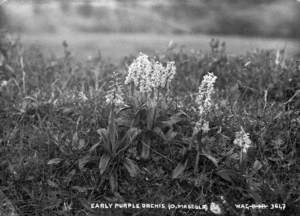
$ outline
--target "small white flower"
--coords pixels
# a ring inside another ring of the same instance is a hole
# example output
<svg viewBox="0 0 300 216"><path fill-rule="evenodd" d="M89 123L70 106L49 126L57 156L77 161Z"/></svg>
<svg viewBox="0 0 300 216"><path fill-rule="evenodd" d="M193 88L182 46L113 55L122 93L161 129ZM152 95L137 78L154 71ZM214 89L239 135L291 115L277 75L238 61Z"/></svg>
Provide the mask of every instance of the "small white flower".
<svg viewBox="0 0 300 216"><path fill-rule="evenodd" d="M118 74L117 72L113 72L113 75L111 83L107 92L105 96L105 100L106 104L113 104L117 106L121 106L125 105L125 104L123 96L122 86L119 79Z"/></svg>
<svg viewBox="0 0 300 216"><path fill-rule="evenodd" d="M218 214L222 214L222 211L220 205L216 203L212 202L210 205L210 211L215 214L220 215Z"/></svg>
<svg viewBox="0 0 300 216"><path fill-rule="evenodd" d="M209 122L208 121L204 121L202 125L202 128L201 128L204 133L206 133L210 130L209 126Z"/></svg>
<svg viewBox="0 0 300 216"><path fill-rule="evenodd" d="M159 77L160 87L163 88L167 87L167 89L169 85L173 79L176 73L176 71L175 62L171 61L172 62L168 62L165 68L163 67L161 68L159 72L158 71Z"/></svg>
<svg viewBox="0 0 300 216"><path fill-rule="evenodd" d="M206 114L210 109L213 105L212 100L212 95L214 92L214 85L217 78L213 73L208 73L208 74L204 76L200 86L199 89L198 94L196 98L196 103L197 103L199 107L198 108L200 116L202 116Z"/></svg>
<svg viewBox="0 0 300 216"><path fill-rule="evenodd" d="M152 77L153 87L155 88L159 88L166 79L166 76L164 72L165 68L163 66L160 62L156 62L154 63L153 64L153 68Z"/></svg>
<svg viewBox="0 0 300 216"><path fill-rule="evenodd" d="M79 96L78 96L80 100L84 102L88 100L88 99L84 92L80 91L82 92L79 92Z"/></svg>
<svg viewBox="0 0 300 216"><path fill-rule="evenodd" d="M196 123L194 129L194 134L199 133L197 132L202 131L203 133L207 133L210 129L209 126L209 122L205 120L201 120L201 119L197 122Z"/></svg>
<svg viewBox="0 0 300 216"><path fill-rule="evenodd" d="M8 82L7 80L3 80L0 85L0 87L4 87L7 86Z"/></svg>
<svg viewBox="0 0 300 216"><path fill-rule="evenodd" d="M220 198L223 204L226 204L227 203L224 197L225 196L220 196Z"/></svg>
<svg viewBox="0 0 300 216"><path fill-rule="evenodd" d="M206 134L209 130L209 122L205 120L206 115L207 115L214 104L213 105L212 99L212 95L214 92L214 84L217 78L213 73L208 73L208 74L204 76L200 86L199 85L199 89L198 94L196 98L196 102L198 106L198 110L200 118L196 124L194 130L194 134L195 134L201 130Z"/></svg>
<svg viewBox="0 0 300 216"><path fill-rule="evenodd" d="M236 132L235 139L233 143L236 145L237 145L242 148L242 152L245 153L247 153L248 150L251 146L252 142L249 137L249 133L246 133L243 128L242 126L241 129L239 132Z"/></svg>
<svg viewBox="0 0 300 216"><path fill-rule="evenodd" d="M152 72L152 64L147 55L140 53L140 54L132 63L129 67L128 70L128 74L125 80L125 84L129 84L129 83L133 82L135 86L139 89L140 92L147 92L151 91L151 83L149 80L149 78Z"/></svg>
<svg viewBox="0 0 300 216"><path fill-rule="evenodd" d="M165 88L165 87L169 88L170 83L174 77L176 72L175 62L168 62L165 68L160 62L150 61L148 56L142 53L131 63L128 69L128 74L125 80L125 84L133 83L139 92L144 93L149 93L160 88Z"/></svg>
<svg viewBox="0 0 300 216"><path fill-rule="evenodd" d="M281 50L277 50L276 54L275 63L277 65L284 66L285 64L285 49L279 49Z"/></svg>
<svg viewBox="0 0 300 216"><path fill-rule="evenodd" d="M280 53L278 49L276 53L275 64L278 65L280 64Z"/></svg>
<svg viewBox="0 0 300 216"><path fill-rule="evenodd" d="M197 134L200 130L201 132L202 122L202 121L197 121L194 127L194 128L193 134Z"/></svg>
<svg viewBox="0 0 300 216"><path fill-rule="evenodd" d="M68 203L64 202L63 209L63 211L71 211L72 207L72 203L73 205L72 201L71 203Z"/></svg>
<svg viewBox="0 0 300 216"><path fill-rule="evenodd" d="M117 94L116 95L112 94L108 94L104 97L106 98L106 103L108 104L112 103L118 106L121 105L125 104L124 103L124 101L121 95Z"/></svg>
<svg viewBox="0 0 300 216"><path fill-rule="evenodd" d="M106 104L110 104L111 103L117 106L121 106L125 104L121 89L118 86L117 89L114 89L110 91L109 90L105 96L105 98Z"/></svg>

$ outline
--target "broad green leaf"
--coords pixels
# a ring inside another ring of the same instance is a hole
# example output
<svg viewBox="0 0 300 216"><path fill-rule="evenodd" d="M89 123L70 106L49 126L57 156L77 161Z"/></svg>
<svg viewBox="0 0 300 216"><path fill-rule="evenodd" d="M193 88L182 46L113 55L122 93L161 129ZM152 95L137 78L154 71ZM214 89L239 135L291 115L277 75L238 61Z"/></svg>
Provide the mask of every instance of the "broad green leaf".
<svg viewBox="0 0 300 216"><path fill-rule="evenodd" d="M115 114L113 110L110 113L109 117L108 128L108 135L111 146L112 153L115 154L118 147L118 141L117 143L118 138L118 134L117 127L115 120Z"/></svg>
<svg viewBox="0 0 300 216"><path fill-rule="evenodd" d="M73 189L79 192L83 193L88 191L90 189L86 187L76 186L72 186L72 190Z"/></svg>
<svg viewBox="0 0 300 216"><path fill-rule="evenodd" d="M81 171L87 163L90 162L91 158L90 155L87 155L83 157L78 160L78 166Z"/></svg>
<svg viewBox="0 0 300 216"><path fill-rule="evenodd" d="M99 142L95 144L89 149L89 151L90 153L94 151L94 149L95 151L97 147L100 146L100 142Z"/></svg>
<svg viewBox="0 0 300 216"><path fill-rule="evenodd" d="M149 159L150 155L150 144L149 139L147 139L147 143L143 141L142 140L142 145L141 158L146 160Z"/></svg>
<svg viewBox="0 0 300 216"><path fill-rule="evenodd" d="M182 162L178 163L178 164L175 169L174 169L172 173L172 177L173 179L177 178L183 173L186 168L187 164L187 160L186 159L185 163L180 163Z"/></svg>
<svg viewBox="0 0 300 216"><path fill-rule="evenodd" d="M214 157L208 153L203 150L202 149L202 154L200 154L204 156L211 161L217 168L218 166L218 160Z"/></svg>
<svg viewBox="0 0 300 216"><path fill-rule="evenodd" d="M148 130L152 129L154 121L155 115L156 110L155 107L153 107L147 110L147 128Z"/></svg>
<svg viewBox="0 0 300 216"><path fill-rule="evenodd" d="M253 165L253 169L256 171L260 170L262 167L262 165L260 161L256 160Z"/></svg>
<svg viewBox="0 0 300 216"><path fill-rule="evenodd" d="M153 131L155 132L155 134L162 138L164 141L167 141L167 138L161 129L162 128L156 127L155 127Z"/></svg>
<svg viewBox="0 0 300 216"><path fill-rule="evenodd" d="M66 184L69 184L73 178L76 173L76 170L74 169L72 169L66 176L64 180L65 185Z"/></svg>
<svg viewBox="0 0 300 216"><path fill-rule="evenodd" d="M130 127L132 120L129 118L120 117L116 119L117 126L126 127Z"/></svg>
<svg viewBox="0 0 300 216"><path fill-rule="evenodd" d="M128 106L124 107L118 110L117 114L118 114L122 112L132 108L131 106Z"/></svg>
<svg viewBox="0 0 300 216"><path fill-rule="evenodd" d="M106 128L99 128L97 131L97 132L100 136L102 138L106 140L108 140L108 135L107 137L108 133Z"/></svg>
<svg viewBox="0 0 300 216"><path fill-rule="evenodd" d="M84 148L86 143L85 144L85 140L83 139L79 139L78 148L80 150Z"/></svg>
<svg viewBox="0 0 300 216"><path fill-rule="evenodd" d="M137 164L132 160L128 158L126 158L124 162L124 165L127 170L129 173L131 177L135 177L137 175L138 171L138 169L139 169Z"/></svg>
<svg viewBox="0 0 300 216"><path fill-rule="evenodd" d="M48 179L47 182L50 187L58 188L58 185L54 182L52 180Z"/></svg>
<svg viewBox="0 0 300 216"><path fill-rule="evenodd" d="M134 128L130 128L126 133L122 139L120 143L119 149L117 154L118 154L122 151L123 151L129 147L136 138L142 131L140 129L133 127Z"/></svg>
<svg viewBox="0 0 300 216"><path fill-rule="evenodd" d="M73 145L78 143L79 137L78 139L78 134L76 131L73 135L72 140Z"/></svg>
<svg viewBox="0 0 300 216"><path fill-rule="evenodd" d="M231 170L225 169L223 169L218 171L215 173L225 180L230 182L233 183L232 177L235 177L233 176L234 174Z"/></svg>
<svg viewBox="0 0 300 216"><path fill-rule="evenodd" d="M109 181L112 194L113 192L114 194L117 190L118 186L118 180L117 182L118 178L117 175L114 171L114 173L111 173L109 177Z"/></svg>
<svg viewBox="0 0 300 216"><path fill-rule="evenodd" d="M64 112L62 113L66 115L73 114L71 113L75 110L73 108L67 107L65 108L63 108L62 112Z"/></svg>
<svg viewBox="0 0 300 216"><path fill-rule="evenodd" d="M54 158L50 160L46 163L49 165L56 165L60 163L63 159L59 158Z"/></svg>
<svg viewBox="0 0 300 216"><path fill-rule="evenodd" d="M0 53L0 65L1 67L4 63L5 59L1 52Z"/></svg>
<svg viewBox="0 0 300 216"><path fill-rule="evenodd" d="M101 128L97 130L97 132L100 136L102 140L102 144L104 145L102 145L107 152L112 153L111 144L110 145L109 134L108 136L109 131L108 130L104 128Z"/></svg>
<svg viewBox="0 0 300 216"><path fill-rule="evenodd" d="M126 134L128 138L129 143L132 143L136 138L142 131L141 129L135 128L130 128L127 132L127 134Z"/></svg>
<svg viewBox="0 0 300 216"><path fill-rule="evenodd" d="M101 176L105 171L109 163L111 157L109 155L105 154L103 154L100 159L99 166Z"/></svg>
<svg viewBox="0 0 300 216"><path fill-rule="evenodd" d="M168 141L170 141L175 138L175 137L177 134L177 132L175 132L171 129L166 133L166 137Z"/></svg>
<svg viewBox="0 0 300 216"><path fill-rule="evenodd" d="M84 198L79 198L78 196L78 201L79 201L82 207L89 211L90 211L91 207L91 203L92 201L91 200L87 200Z"/></svg>
<svg viewBox="0 0 300 216"><path fill-rule="evenodd" d="M179 122L183 120L187 117L187 116L188 115L183 112L179 112L171 116L169 120L161 122L164 124L169 125L167 126L171 127Z"/></svg>

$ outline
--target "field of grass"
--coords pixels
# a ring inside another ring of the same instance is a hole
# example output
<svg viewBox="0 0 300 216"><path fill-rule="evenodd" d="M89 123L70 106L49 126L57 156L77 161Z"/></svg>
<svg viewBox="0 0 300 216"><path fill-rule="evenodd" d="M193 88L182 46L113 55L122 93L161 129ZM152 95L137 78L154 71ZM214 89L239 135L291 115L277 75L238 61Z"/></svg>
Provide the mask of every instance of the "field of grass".
<svg viewBox="0 0 300 216"><path fill-rule="evenodd" d="M287 56L292 56L299 52L299 43L297 40L287 39L275 39L255 37L251 38L247 37L231 36L216 36L199 34L199 35L158 34L136 33L133 34L129 33L98 33L90 34L77 32L72 33L68 32L67 33L51 34L23 34L21 38L25 45L37 44L43 48L48 54L52 52L57 55L63 55L62 43L65 39L68 42L74 55L81 58L85 58L94 55L99 49L104 57L110 58L114 61L119 61L130 53L131 54L136 54L140 52L154 53L157 51L162 51L167 48L170 41L172 41L180 46L184 46L189 49L200 50L206 52L210 49L209 44L212 37L215 37L226 42L228 55L239 55L249 51L253 51L256 49L281 49L286 48Z"/></svg>
<svg viewBox="0 0 300 216"><path fill-rule="evenodd" d="M22 41L10 41L2 34L0 41L0 156L0 215L51 216L141 215L146 216L177 215L279 216L283 215L296 216L300 213L300 160L300 67L299 60L276 50L252 50L254 42L261 48L268 48L266 41L252 42L236 39L228 40L226 48L216 41L211 41L205 36L183 36L172 39L176 42L186 44L188 49L173 45L166 47L170 38L139 35L109 35L80 35L64 38L39 37L42 47L26 46L37 39L24 35L25 49ZM93 208L93 203L176 204L178 208L166 208L154 209L150 207L113 209ZM96 54L87 59L88 51L99 47L105 56L111 56L111 62ZM182 204L202 205L203 209L186 209ZM44 55L45 47L49 47L56 55ZM150 56L134 55L139 49ZM203 47L205 52L197 52L188 48L198 49ZM229 55L231 50L236 50L240 55ZM154 55L147 53L157 49L161 50ZM251 208L252 204L264 208ZM90 45L81 47L88 40ZM65 38L68 43L60 45ZM75 56L71 50L76 50Z"/></svg>

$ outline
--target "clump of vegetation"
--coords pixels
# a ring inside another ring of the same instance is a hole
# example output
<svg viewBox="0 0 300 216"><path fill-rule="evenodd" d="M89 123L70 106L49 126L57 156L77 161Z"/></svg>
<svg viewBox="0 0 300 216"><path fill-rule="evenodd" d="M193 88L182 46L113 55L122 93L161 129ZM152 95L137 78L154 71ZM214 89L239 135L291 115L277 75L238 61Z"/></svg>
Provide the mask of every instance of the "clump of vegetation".
<svg viewBox="0 0 300 216"><path fill-rule="evenodd" d="M207 53L189 51L177 46L171 46L164 52L151 57L141 53L137 58L130 57L118 64L106 61L99 55L85 62L75 59L64 41L63 47L65 51L64 57L46 58L36 46L24 51L21 43L3 36L0 45L0 150L1 190L15 212L21 215L90 215L109 214L112 210L91 209L90 202L171 203L211 203L209 212L227 215L296 215L299 210L299 145L300 141L299 64L295 59L284 58L284 52L268 51L258 51L238 56L227 55L225 44L213 39L211 43L211 51ZM238 209L235 204L245 203L286 204L285 210ZM169 215L166 210L121 209L112 213L119 215L138 213L145 215ZM200 212L178 209L174 214L193 215Z"/></svg>

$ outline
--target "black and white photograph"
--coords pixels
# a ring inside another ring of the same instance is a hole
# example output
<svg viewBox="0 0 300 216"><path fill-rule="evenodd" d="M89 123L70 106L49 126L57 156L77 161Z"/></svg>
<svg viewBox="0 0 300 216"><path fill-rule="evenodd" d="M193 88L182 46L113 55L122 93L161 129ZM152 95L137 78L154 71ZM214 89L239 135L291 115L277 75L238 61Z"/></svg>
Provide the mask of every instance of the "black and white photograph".
<svg viewBox="0 0 300 216"><path fill-rule="evenodd" d="M0 0L0 216L278 216L300 216L300 0Z"/></svg>

